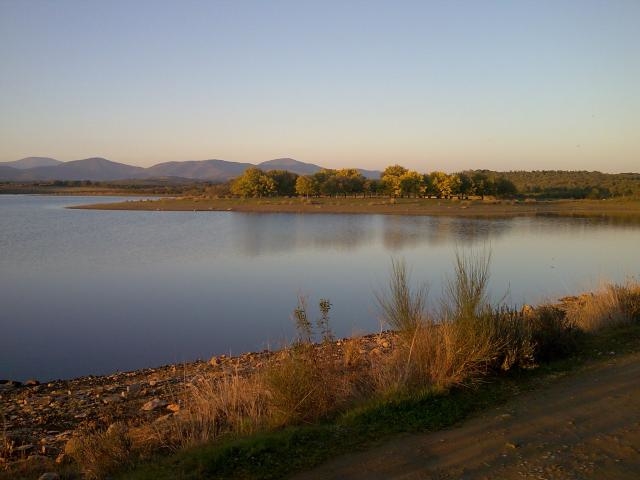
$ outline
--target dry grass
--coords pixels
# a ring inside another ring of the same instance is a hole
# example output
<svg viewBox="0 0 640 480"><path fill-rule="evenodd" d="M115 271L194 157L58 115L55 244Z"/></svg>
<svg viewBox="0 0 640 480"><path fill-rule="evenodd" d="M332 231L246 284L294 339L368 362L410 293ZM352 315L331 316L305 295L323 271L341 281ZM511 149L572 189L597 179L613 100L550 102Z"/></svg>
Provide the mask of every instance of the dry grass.
<svg viewBox="0 0 640 480"><path fill-rule="evenodd" d="M80 436L72 438L65 447L65 454L70 456L80 467L86 479L103 479L132 463L132 442L129 434L129 430L123 423L114 423L105 431L86 432Z"/></svg>
<svg viewBox="0 0 640 480"><path fill-rule="evenodd" d="M382 316L387 323L400 332L403 343L398 350L391 365L387 366L380 382L383 388L402 389L423 386L442 388L475 382L490 370L500 369L507 370L517 365L526 365L532 363L533 349L530 330L520 314L504 308L494 308L488 303L487 290L490 256L487 252L463 254L457 251L454 275L447 283L441 303L441 313L437 322L426 311L426 288L422 287L413 292L409 285L409 275L403 262L393 260L388 293L376 295Z"/></svg>
<svg viewBox="0 0 640 480"><path fill-rule="evenodd" d="M350 345L348 362L355 362L350 366L346 365L346 357L337 355L335 344L325 344L321 355L316 345L308 344L301 344L282 352L279 358L273 362L260 376L268 397L269 411L272 426L280 426L295 423L312 422L336 412L342 409L361 395L370 385L367 369L363 367L363 361Z"/></svg>
<svg viewBox="0 0 640 480"><path fill-rule="evenodd" d="M184 396L185 408L161 421L155 422L152 434L148 437L150 442L163 447L173 449L188 447L208 442L229 434L240 435L253 433L263 426L267 413L267 399L261 384L252 376L242 376L236 373L215 378L202 378L192 384Z"/></svg>
<svg viewBox="0 0 640 480"><path fill-rule="evenodd" d="M427 318L426 308L428 293L428 286L424 284L419 285L417 289L412 289L410 283L410 274L404 260L392 259L388 291L379 291L374 294L383 320L393 329L405 337L405 341L411 341L417 329Z"/></svg>
<svg viewBox="0 0 640 480"><path fill-rule="evenodd" d="M636 282L629 282L625 285L608 284L596 292L579 296L576 301L570 302L566 305L566 312L567 320L577 328L585 332L596 332L603 328L627 324L640 319L640 285Z"/></svg>

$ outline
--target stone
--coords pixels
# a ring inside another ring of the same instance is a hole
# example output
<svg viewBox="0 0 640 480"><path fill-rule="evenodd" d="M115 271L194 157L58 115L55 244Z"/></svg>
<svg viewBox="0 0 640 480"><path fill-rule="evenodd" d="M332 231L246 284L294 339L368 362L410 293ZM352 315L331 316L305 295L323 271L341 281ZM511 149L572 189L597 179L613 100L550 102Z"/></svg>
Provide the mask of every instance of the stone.
<svg viewBox="0 0 640 480"><path fill-rule="evenodd" d="M159 399L155 398L145 403L141 408L141 410L146 411L151 411L167 406L167 402Z"/></svg>
<svg viewBox="0 0 640 480"><path fill-rule="evenodd" d="M123 399L121 395L115 394L111 394L113 395L107 395L101 398L102 402L106 404L115 403L121 402Z"/></svg>
<svg viewBox="0 0 640 480"><path fill-rule="evenodd" d="M40 385L40 382L38 380L34 379L30 379L24 382L24 386L35 386Z"/></svg>
<svg viewBox="0 0 640 480"><path fill-rule="evenodd" d="M40 480L59 480L60 478L58 474L54 472L45 472L37 479Z"/></svg>
<svg viewBox="0 0 640 480"><path fill-rule="evenodd" d="M142 385L138 383L137 383L127 386L127 396L130 397L134 397L138 395L141 391L142 389Z"/></svg>
<svg viewBox="0 0 640 480"><path fill-rule="evenodd" d="M30 444L25 444L18 447L14 448L14 451L19 452L25 452L34 448L34 445Z"/></svg>

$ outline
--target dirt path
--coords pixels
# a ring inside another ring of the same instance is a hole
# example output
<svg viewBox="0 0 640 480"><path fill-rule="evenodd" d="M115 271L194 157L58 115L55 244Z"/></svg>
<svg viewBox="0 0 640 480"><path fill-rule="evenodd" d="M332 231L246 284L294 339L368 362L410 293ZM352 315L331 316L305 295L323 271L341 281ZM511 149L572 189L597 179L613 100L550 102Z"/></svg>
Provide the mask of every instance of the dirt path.
<svg viewBox="0 0 640 480"><path fill-rule="evenodd" d="M558 379L539 391L530 392L453 429L434 433L400 437L368 451L344 456L296 477L300 479L528 479L640 479L640 353L618 358L614 354L607 362L600 362L575 375Z"/></svg>

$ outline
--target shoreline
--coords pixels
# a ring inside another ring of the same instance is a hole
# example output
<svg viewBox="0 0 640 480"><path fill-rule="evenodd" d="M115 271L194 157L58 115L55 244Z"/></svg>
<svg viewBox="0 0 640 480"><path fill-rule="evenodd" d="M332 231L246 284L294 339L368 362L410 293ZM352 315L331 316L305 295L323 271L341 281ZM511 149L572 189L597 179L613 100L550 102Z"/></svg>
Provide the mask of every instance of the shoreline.
<svg viewBox="0 0 640 480"><path fill-rule="evenodd" d="M34 456L42 456L53 459L58 463L65 463L65 445L80 432L87 429L106 428L114 422L127 422L133 425L160 421L183 410L182 393L203 378L221 378L235 375L246 376L265 366L270 359L283 351L279 349L244 353L236 356L220 355L214 356L208 361L202 360L95 376L91 375L40 383L35 381L0 383L0 427L4 429L9 448L0 444L0 466ZM390 331L336 340L332 344L342 355L345 342L356 341L360 352L367 356L389 355L393 350L396 334ZM325 345L313 344L321 353Z"/></svg>
<svg viewBox="0 0 640 480"><path fill-rule="evenodd" d="M533 201L505 200L465 200L362 198L324 198L312 199L288 198L240 199L185 197L177 197L152 200L132 200L121 202L68 206L69 209L144 211L236 212L255 213L326 214L368 214L442 216L478 218L504 218L526 216L565 216L588 217L600 216L636 219L640 220L640 201L632 200L555 200Z"/></svg>

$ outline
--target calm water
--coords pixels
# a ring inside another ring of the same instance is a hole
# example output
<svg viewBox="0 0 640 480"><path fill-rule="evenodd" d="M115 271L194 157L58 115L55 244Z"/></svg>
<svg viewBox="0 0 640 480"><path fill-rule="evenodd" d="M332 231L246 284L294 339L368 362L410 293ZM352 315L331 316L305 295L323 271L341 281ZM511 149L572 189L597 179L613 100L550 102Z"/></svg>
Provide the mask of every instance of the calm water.
<svg viewBox="0 0 640 480"><path fill-rule="evenodd" d="M33 377L43 380L132 369L278 346L294 336L290 315L298 294L306 294L313 305L322 297L331 299L333 328L340 337L380 329L372 293L384 285L392 256L404 257L412 267L414 279L431 283L431 298L437 299L443 279L450 272L455 248L491 246L492 254L492 290L497 297L507 292L509 304L535 303L592 288L603 280L623 281L640 273L640 227L601 219L531 218L493 220L365 215L315 215L167 212L123 212L68 210L65 205L113 201L109 198L0 196L0 378L24 379Z"/></svg>

